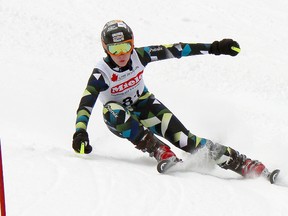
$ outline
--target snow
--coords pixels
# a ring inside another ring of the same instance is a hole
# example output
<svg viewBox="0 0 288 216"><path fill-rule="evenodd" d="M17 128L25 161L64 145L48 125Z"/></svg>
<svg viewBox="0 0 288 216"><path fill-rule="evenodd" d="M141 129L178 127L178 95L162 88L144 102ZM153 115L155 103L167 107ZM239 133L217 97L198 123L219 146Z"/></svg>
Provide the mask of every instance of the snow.
<svg viewBox="0 0 288 216"><path fill-rule="evenodd" d="M288 84L287 64L288 49L284 48L287 40L288 2L283 0L201 1L179 0L147 1L51 0L0 1L0 65L1 69L0 92L1 103L0 130L4 168L7 216L67 215L71 216L160 215L191 215L238 216L242 215L281 216L287 215L288 177L287 153L288 127ZM191 156L173 147L173 150L186 162L174 168L168 175L157 174L155 160L137 150L128 142L112 135L103 123L100 103L96 104L88 129L93 150L90 155L78 155L73 152L71 144L78 104L96 61L104 55L100 41L100 32L105 23L112 19L124 19L134 31L136 46L163 44L178 42L211 42L225 38L233 38L241 44L241 53L236 57L207 55L168 60L151 64L145 70L145 81L150 91L173 111L192 133L208 138L232 147L252 158L260 160L272 170L280 167L279 185L272 185L263 178L245 180L234 173L212 166L201 153Z"/></svg>

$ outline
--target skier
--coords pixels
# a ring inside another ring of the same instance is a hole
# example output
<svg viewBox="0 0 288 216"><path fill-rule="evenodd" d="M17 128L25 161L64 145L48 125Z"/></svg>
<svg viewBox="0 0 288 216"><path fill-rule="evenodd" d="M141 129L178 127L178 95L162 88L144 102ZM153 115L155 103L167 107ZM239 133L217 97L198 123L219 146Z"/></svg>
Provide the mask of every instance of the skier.
<svg viewBox="0 0 288 216"><path fill-rule="evenodd" d="M236 56L240 51L239 43L231 39L224 39L220 41L215 41L211 44L203 43L180 43L156 46L134 47L134 39L132 30L124 21L118 20L113 20L105 24L101 34L102 45L107 56L98 62L91 75L77 111L76 130L73 136L72 148L78 153L88 154L92 151L92 147L89 143L87 128L88 122L94 105L98 97L103 104L103 114L104 120L110 131L121 138L125 138L135 145L136 148L144 152L147 152L159 162L166 160L176 162L181 160L171 150L169 146L156 137L156 135L163 137L175 146L186 152L193 153L202 148L207 148L210 156L222 168L231 170L245 177L255 176L259 176L268 170L264 166L261 162L247 158L244 154L240 154L232 148L213 142L208 139L199 137L191 133L166 106L162 103L149 91L144 83L143 76L144 68L151 62L172 58L178 58L195 55L200 55L207 54Z"/></svg>

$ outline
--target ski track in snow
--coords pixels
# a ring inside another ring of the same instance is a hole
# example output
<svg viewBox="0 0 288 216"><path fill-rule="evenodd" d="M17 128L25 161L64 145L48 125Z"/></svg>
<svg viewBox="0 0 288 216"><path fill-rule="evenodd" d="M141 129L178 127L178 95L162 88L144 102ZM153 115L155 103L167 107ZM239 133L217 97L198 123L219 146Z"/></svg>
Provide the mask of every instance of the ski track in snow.
<svg viewBox="0 0 288 216"><path fill-rule="evenodd" d="M144 2L130 1L121 2L90 0L80 2L76 0L28 0L24 1L11 0L0 2L0 65L1 70L0 91L1 105L0 128L4 169L7 215L12 216L66 215L73 216L157 215L238 216L242 215L281 216L287 215L288 177L288 166L286 161L288 133L288 98L287 49L282 47L287 38L286 32L288 3L280 0L233 1L221 0L216 2L205 0L198 2L185 0L177 2L168 0L164 3L148 0ZM149 65L145 71L145 81L150 91L172 110L193 133L231 146L250 157L261 160L270 169L281 169L278 185L272 185L263 178L245 180L232 172L226 171L207 163L201 154L191 157L177 149L171 147L185 162L175 166L165 176L157 173L155 160L135 149L131 144L112 135L103 123L100 102L96 104L88 129L93 150L91 155L77 155L72 151L71 144L78 103L97 58L104 54L100 42L100 32L106 22L114 18L125 20L134 30L136 46L182 42L210 42L228 37L237 40L241 46L241 54L235 58L224 56L201 56L163 61Z"/></svg>

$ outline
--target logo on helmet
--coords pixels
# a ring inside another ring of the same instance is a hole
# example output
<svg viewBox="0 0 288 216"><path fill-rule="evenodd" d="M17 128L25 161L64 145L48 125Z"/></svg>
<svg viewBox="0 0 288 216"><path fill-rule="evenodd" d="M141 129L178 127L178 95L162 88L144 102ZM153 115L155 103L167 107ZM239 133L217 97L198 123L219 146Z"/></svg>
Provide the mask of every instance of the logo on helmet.
<svg viewBox="0 0 288 216"><path fill-rule="evenodd" d="M123 32L118 32L113 34L112 33L112 38L114 43L115 43L119 42L124 41L124 36Z"/></svg>

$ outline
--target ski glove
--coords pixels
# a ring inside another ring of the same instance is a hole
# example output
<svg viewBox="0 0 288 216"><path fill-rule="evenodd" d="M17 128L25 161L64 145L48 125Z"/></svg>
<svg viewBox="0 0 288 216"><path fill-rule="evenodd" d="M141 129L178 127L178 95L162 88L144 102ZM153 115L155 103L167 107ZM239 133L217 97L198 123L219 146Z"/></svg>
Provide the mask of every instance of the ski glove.
<svg viewBox="0 0 288 216"><path fill-rule="evenodd" d="M211 45L209 52L209 54L213 54L218 55L222 54L226 55L235 56L240 52L240 48L239 44L235 41L231 39L224 39L220 41L214 41Z"/></svg>
<svg viewBox="0 0 288 216"><path fill-rule="evenodd" d="M92 149L92 147L89 143L89 139L87 131L81 130L74 133L73 138L72 146L75 151L76 152L82 154L87 154L91 153Z"/></svg>

